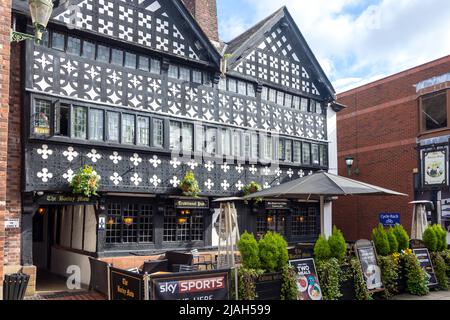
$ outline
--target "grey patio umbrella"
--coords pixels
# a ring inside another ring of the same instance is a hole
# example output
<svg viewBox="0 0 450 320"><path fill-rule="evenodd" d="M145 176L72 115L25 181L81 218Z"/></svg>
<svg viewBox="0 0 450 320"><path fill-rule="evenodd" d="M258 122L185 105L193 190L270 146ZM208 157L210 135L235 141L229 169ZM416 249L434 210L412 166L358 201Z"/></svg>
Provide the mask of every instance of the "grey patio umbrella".
<svg viewBox="0 0 450 320"><path fill-rule="evenodd" d="M361 182L329 173L321 171L320 172L301 178L249 195L243 197L243 199L262 198L283 198L310 199L320 199L321 231L323 235L324 230L324 201L325 197L355 195L367 195L390 196L408 196L408 195L391 190Z"/></svg>

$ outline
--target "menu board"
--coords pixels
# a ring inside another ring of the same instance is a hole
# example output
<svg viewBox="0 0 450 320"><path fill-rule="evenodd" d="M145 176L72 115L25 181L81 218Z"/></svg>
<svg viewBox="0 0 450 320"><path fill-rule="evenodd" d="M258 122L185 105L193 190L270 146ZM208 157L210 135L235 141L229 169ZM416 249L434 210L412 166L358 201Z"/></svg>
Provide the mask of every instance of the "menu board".
<svg viewBox="0 0 450 320"><path fill-rule="evenodd" d="M301 259L289 261L289 264L295 268L297 272L297 278L298 300L322 300L322 291L320 286L314 261L314 259Z"/></svg>
<svg viewBox="0 0 450 320"><path fill-rule="evenodd" d="M229 300L229 270L213 270L211 271L191 272L185 273L167 274L152 276L150 278L150 296L152 300Z"/></svg>
<svg viewBox="0 0 450 320"><path fill-rule="evenodd" d="M413 252L417 258L423 270L426 272L428 280L428 286L431 287L437 285L438 283L436 276L429 253L428 249L424 248L420 248L418 249L413 249Z"/></svg>
<svg viewBox="0 0 450 320"><path fill-rule="evenodd" d="M138 274L124 270L119 269L110 267L110 296L111 300L144 300L143 293L144 292L143 288L144 284L143 275Z"/></svg>
<svg viewBox="0 0 450 320"><path fill-rule="evenodd" d="M381 289L383 289L383 284L381 278L381 270L377 263L376 254L372 244L371 246L357 247L357 253L362 269L364 280L366 283L367 289L370 291Z"/></svg>

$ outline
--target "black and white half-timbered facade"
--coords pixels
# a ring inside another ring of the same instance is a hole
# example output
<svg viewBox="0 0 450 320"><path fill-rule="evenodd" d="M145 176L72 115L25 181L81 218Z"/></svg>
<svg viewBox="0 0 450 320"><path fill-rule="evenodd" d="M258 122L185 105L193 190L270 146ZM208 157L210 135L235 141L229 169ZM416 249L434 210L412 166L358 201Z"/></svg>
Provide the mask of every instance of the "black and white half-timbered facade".
<svg viewBox="0 0 450 320"><path fill-rule="evenodd" d="M240 195L244 186L254 181L265 189L320 170L336 169L335 113L339 110L333 88L287 10L283 8L229 43L213 44L181 0L66 0L55 7L45 38L40 45L27 41L24 54L23 109L24 164L23 181L23 260L39 267L47 266L57 273L64 273L67 265L91 255L100 257L150 254L170 249L213 249L217 244L216 222L218 210L212 199ZM318 204L297 202L286 199L255 204L237 204L240 228L260 235L270 230L282 233L290 243L314 240L321 232ZM91 165L101 178L98 197L85 198L72 195L69 184L75 173L85 165ZM179 183L188 171L193 171L201 189L199 199L187 199L180 194ZM26 1L13 1L16 20L27 25ZM331 226L330 204L327 204L327 229Z"/></svg>

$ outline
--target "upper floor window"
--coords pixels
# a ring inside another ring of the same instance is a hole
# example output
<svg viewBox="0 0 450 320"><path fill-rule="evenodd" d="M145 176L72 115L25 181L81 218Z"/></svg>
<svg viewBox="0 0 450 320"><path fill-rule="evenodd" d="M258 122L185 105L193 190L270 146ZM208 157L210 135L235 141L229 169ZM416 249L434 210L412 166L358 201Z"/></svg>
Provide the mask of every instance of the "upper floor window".
<svg viewBox="0 0 450 320"><path fill-rule="evenodd" d="M447 92L439 92L441 93L432 94L421 98L421 126L422 131L426 131L449 127L448 126L448 108L450 108L449 104L450 104L447 100Z"/></svg>
<svg viewBox="0 0 450 320"><path fill-rule="evenodd" d="M170 148L174 150L193 151L193 125L189 123L183 123L176 121L170 121Z"/></svg>
<svg viewBox="0 0 450 320"><path fill-rule="evenodd" d="M286 93L272 88L264 87L263 86L261 96L263 100L268 101L287 108L291 108L305 112L310 112L319 114L323 114L321 103L315 100Z"/></svg>
<svg viewBox="0 0 450 320"><path fill-rule="evenodd" d="M229 91L235 93L252 97L256 97L255 90L255 85L252 83L235 79L233 78L222 78L219 83L219 89L225 91Z"/></svg>
<svg viewBox="0 0 450 320"><path fill-rule="evenodd" d="M184 81L197 83L206 85L210 86L211 84L210 78L208 73L195 69L193 70L189 68L182 66L174 64L169 64L168 76L169 78L178 79Z"/></svg>
<svg viewBox="0 0 450 320"><path fill-rule="evenodd" d="M74 138L83 139L87 139L87 109L86 107L78 106L74 106L73 109L73 115L72 128L73 136Z"/></svg>
<svg viewBox="0 0 450 320"><path fill-rule="evenodd" d="M34 134L41 135L50 135L50 120L51 106L51 102L47 100L36 99L34 104L33 117L33 123L34 131L33 129Z"/></svg>

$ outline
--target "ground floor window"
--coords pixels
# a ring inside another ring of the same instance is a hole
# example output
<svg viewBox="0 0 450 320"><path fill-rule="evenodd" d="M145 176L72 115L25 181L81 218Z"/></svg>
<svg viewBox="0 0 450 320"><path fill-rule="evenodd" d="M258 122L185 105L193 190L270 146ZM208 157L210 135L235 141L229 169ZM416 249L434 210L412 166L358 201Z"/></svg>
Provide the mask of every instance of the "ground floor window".
<svg viewBox="0 0 450 320"><path fill-rule="evenodd" d="M177 210L173 208L167 208L164 215L164 219L163 242L179 242L204 241L204 219L202 210Z"/></svg>
<svg viewBox="0 0 450 320"><path fill-rule="evenodd" d="M317 207L303 207L299 208L295 208L293 211L291 229L291 233L292 237L310 237L315 235L320 231L318 219L319 214Z"/></svg>
<svg viewBox="0 0 450 320"><path fill-rule="evenodd" d="M260 237L266 233L270 231L279 233L285 237L286 223L286 212L283 210L267 210L267 214L259 215L257 218L257 235Z"/></svg>
<svg viewBox="0 0 450 320"><path fill-rule="evenodd" d="M154 232L153 221L153 208L151 204L147 204L115 202L110 202L107 206L107 218L106 239L106 243L110 244L127 243L150 243L154 241L153 236Z"/></svg>

